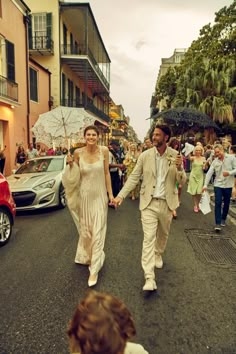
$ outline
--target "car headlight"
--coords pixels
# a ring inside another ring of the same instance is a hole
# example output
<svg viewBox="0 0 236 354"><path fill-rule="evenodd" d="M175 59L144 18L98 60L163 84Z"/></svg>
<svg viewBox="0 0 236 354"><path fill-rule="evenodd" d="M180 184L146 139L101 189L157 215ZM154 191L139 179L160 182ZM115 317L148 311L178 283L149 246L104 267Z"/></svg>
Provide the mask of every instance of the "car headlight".
<svg viewBox="0 0 236 354"><path fill-rule="evenodd" d="M37 191L41 189L52 188L54 185L56 181L53 179L51 180L50 180L46 182L40 184L34 187L33 189Z"/></svg>

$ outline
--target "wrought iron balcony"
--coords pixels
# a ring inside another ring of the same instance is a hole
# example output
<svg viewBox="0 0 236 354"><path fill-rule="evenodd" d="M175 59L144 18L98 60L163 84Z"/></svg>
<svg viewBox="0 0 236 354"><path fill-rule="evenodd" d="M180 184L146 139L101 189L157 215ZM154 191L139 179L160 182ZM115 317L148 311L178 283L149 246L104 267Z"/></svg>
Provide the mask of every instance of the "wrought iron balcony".
<svg viewBox="0 0 236 354"><path fill-rule="evenodd" d="M91 103L89 103L91 102L87 103L87 107L86 109L98 116L100 118L101 118L108 123L110 122L110 118L109 115L100 110L95 106Z"/></svg>
<svg viewBox="0 0 236 354"><path fill-rule="evenodd" d="M77 72L79 76L84 78L85 80L85 73L86 67L83 62L85 59L89 59L90 63L91 63L89 67L87 68L88 72L87 74L90 80L91 79L92 81L91 71L92 69L95 73L95 78L97 74L98 76L104 84L107 89L109 89L109 83L99 66L99 64L94 57L94 56L92 52L88 47L88 51L86 50L86 46L83 44L62 44L61 47L61 55L66 56L68 57L66 61L69 66L71 66L73 71Z"/></svg>
<svg viewBox="0 0 236 354"><path fill-rule="evenodd" d="M38 52L41 54L39 55L49 55L53 54L54 50L54 44L53 40L49 37L45 35L34 35L30 38L29 39L29 50L32 52L34 52L34 54Z"/></svg>
<svg viewBox="0 0 236 354"><path fill-rule="evenodd" d="M112 135L115 137L121 137L128 138L128 133L125 131L120 130L116 129L112 129Z"/></svg>
<svg viewBox="0 0 236 354"><path fill-rule="evenodd" d="M62 98L61 101L61 105L67 107L72 107L77 108L75 107L79 108L84 107L84 105L82 101L82 99L70 99Z"/></svg>
<svg viewBox="0 0 236 354"><path fill-rule="evenodd" d="M13 101L18 102L18 84L12 81L11 81L4 77L0 75L0 97L2 97Z"/></svg>
<svg viewBox="0 0 236 354"><path fill-rule="evenodd" d="M109 123L110 121L110 117L104 112L99 109L93 104L91 99L88 98L87 100L87 104L85 104L85 100L84 98L76 99L68 99L62 98L61 100L61 104L62 106L71 107L77 107L81 108L82 107L87 110L94 114L99 118L103 119L105 122Z"/></svg>

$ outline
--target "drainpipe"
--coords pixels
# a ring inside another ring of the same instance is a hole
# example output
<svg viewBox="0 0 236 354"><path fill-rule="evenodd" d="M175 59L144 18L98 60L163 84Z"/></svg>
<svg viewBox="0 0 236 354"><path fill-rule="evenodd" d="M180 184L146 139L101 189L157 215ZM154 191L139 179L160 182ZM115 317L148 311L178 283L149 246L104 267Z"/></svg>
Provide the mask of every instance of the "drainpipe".
<svg viewBox="0 0 236 354"><path fill-rule="evenodd" d="M53 104L53 102L51 94L51 73L49 73L49 102L48 107L49 105L49 112L52 108Z"/></svg>
<svg viewBox="0 0 236 354"><path fill-rule="evenodd" d="M28 15L26 15L25 17L24 15L25 34L26 52L26 84L27 102L27 144L31 143L30 142L30 103L29 84L29 52L28 33L28 24L30 20Z"/></svg>

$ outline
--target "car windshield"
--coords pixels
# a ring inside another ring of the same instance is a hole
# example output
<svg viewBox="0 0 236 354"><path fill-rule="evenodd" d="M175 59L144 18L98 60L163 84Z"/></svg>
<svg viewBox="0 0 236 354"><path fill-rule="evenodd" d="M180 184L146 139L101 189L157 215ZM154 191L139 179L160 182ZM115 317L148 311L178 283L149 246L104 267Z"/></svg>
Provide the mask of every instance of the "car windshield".
<svg viewBox="0 0 236 354"><path fill-rule="evenodd" d="M64 163L64 158L49 158L45 159L34 159L26 161L16 172L15 174L33 173L46 172L53 172L60 171L63 169Z"/></svg>

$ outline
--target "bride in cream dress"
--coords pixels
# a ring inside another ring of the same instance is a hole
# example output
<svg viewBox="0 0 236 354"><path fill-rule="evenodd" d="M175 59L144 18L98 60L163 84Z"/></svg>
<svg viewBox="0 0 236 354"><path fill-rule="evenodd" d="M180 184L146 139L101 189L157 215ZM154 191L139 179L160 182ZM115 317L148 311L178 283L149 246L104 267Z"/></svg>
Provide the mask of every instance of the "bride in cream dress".
<svg viewBox="0 0 236 354"><path fill-rule="evenodd" d="M105 257L104 248L107 226L108 196L111 203L113 198L109 168L109 155L108 148L104 146L98 146L99 131L96 126L87 126L84 131L84 136L86 143L85 147L75 150L74 157L68 156L67 160L68 164L67 171L63 177L63 181L68 201L68 206L71 212L79 233L79 238L75 261L76 263L89 265L90 275L88 281L88 286L93 286L97 283L99 270L102 268ZM67 174L70 176L65 176Z"/></svg>

